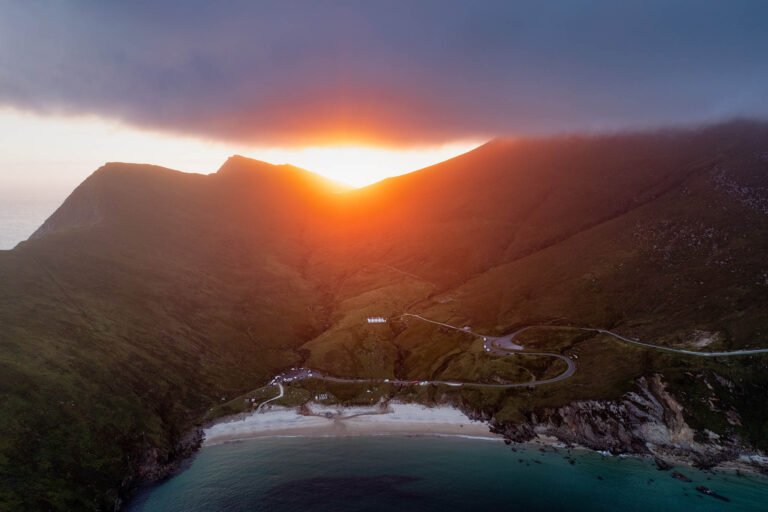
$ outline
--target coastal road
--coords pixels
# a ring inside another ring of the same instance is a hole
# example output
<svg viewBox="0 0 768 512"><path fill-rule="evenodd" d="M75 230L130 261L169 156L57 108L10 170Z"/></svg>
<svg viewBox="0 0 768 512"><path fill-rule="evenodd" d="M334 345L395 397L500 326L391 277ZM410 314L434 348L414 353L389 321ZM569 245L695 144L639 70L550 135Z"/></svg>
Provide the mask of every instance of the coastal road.
<svg viewBox="0 0 768 512"><path fill-rule="evenodd" d="M283 397L284 395L284 388L283 383L279 382L274 383L278 386L279 390L279 391L278 395L261 403L256 409L256 412L258 412L267 404L271 402L279 399Z"/></svg>
<svg viewBox="0 0 768 512"><path fill-rule="evenodd" d="M412 385L444 385L452 387L471 388L496 388L500 389L529 387L552 383L567 379L575 373L576 367L573 360L565 356L559 354L540 352L517 352L522 355L554 357L566 362L566 370L557 376L550 378L517 383L487 383L439 380L408 380L372 378L368 379L362 378L351 378L337 377L313 370L311 376L305 377L331 382L342 383Z"/></svg>
<svg viewBox="0 0 768 512"><path fill-rule="evenodd" d="M475 333L470 330L431 320L418 315L407 313L401 316L409 316L424 321L478 337L483 339L484 349L487 353L499 356L508 356L512 355L556 358L564 362L566 366L565 370L557 376L545 379L536 379L524 382L512 383L488 383L440 380L410 380L375 378L353 378L339 377L326 374L317 370L306 368L294 368L277 376L273 379L273 383L289 382L306 379L315 379L337 383L415 385L444 385L452 387L471 388L494 388L498 389L532 387L553 383L564 380L572 376L576 370L576 363L569 357L556 353L524 351L523 347L514 343L513 338L528 328L521 329L511 334L500 337L487 336Z"/></svg>
<svg viewBox="0 0 768 512"><path fill-rule="evenodd" d="M574 330L608 335L619 341L651 349L699 357L724 357L741 356L768 353L768 348L727 351L704 352L661 346L629 338L617 333L600 328L553 325L534 325L523 327L505 336L490 336L477 333L466 327L462 328L445 323L429 319L417 314L405 313L400 317L410 317L477 337L482 338L484 350L490 354L502 357L517 356L551 357L563 361L567 368L560 374L554 377L515 383L487 383L441 380L409 380L378 378L350 378L333 376L308 368L294 368L275 377L272 383L280 387L279 395L262 403L257 410L262 408L265 404L283 397L284 391L282 383L296 380L315 379L338 383L416 385L444 385L452 387L473 388L494 388L498 389L532 387L558 382L570 378L576 372L576 365L572 358L558 353L529 351L514 341L517 336L531 329Z"/></svg>
<svg viewBox="0 0 768 512"><path fill-rule="evenodd" d="M606 329L599 328L557 325L533 325L524 327L507 336L500 338L488 338L499 340L509 340L510 342L518 335L528 330L535 329L566 330L572 330L598 333L610 336L620 341L646 348L675 353L700 357L728 357L760 354L764 354L768 353L768 348L752 349L744 349L729 351L696 351L676 348L653 344L630 338ZM522 349L521 345L513 344Z"/></svg>
<svg viewBox="0 0 768 512"><path fill-rule="evenodd" d="M756 349L746 349L730 351L723 351L705 352L688 350L656 345L625 337L621 335L604 329L594 328L576 328L577 330L590 331L609 335L615 338L628 343L652 349L682 354L701 357L727 357L760 354L768 353L768 348Z"/></svg>
<svg viewBox="0 0 768 512"><path fill-rule="evenodd" d="M523 327L512 333L501 337L494 337L480 334L448 324L431 320L416 314L406 313L400 316L417 318L424 321L471 334L481 337L486 341L486 348L495 349L501 348L505 350L521 350L525 348L513 341L519 334L532 329L573 330L598 333L608 335L620 341L647 348L681 354L702 357L727 357L760 354L768 353L768 348L754 349L745 349L729 351L714 351L710 352L681 349L653 344L630 338L608 330L599 328L555 325L534 325Z"/></svg>
<svg viewBox="0 0 768 512"><path fill-rule="evenodd" d="M461 328L448 324L428 319L420 315L408 313L404 313L400 317L412 317L430 323L472 335L483 339L485 350L491 352L498 350L504 353L499 353L496 355L507 355L508 351L524 350L522 346L514 343L513 340L517 335L530 327L523 328L508 335L497 337L479 334L467 328Z"/></svg>

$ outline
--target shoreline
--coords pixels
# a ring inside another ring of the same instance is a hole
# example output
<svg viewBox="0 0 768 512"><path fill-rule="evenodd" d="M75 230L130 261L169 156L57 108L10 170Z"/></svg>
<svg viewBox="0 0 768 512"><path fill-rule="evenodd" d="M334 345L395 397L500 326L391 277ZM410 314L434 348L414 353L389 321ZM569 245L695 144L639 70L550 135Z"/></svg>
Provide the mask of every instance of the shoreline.
<svg viewBox="0 0 768 512"><path fill-rule="evenodd" d="M312 403L299 408L275 406L263 412L255 412L223 420L212 424L203 430L205 436L202 447L265 437L357 437L392 436L459 437L490 441L504 441L504 436L491 432L488 423L470 419L459 410L449 406L429 407L412 403L393 402L370 407L355 407L345 408L324 406Z"/></svg>
<svg viewBox="0 0 768 512"><path fill-rule="evenodd" d="M484 421L470 419L460 410L448 405L427 406L415 403L391 402L368 406L348 407L328 406L312 403L299 407L273 406L264 411L257 411L223 418L204 427L201 448L262 438L293 438L382 437L392 436L461 438L482 441L501 441L512 446L525 446L558 452L574 450L580 452L590 452L607 457L623 458L627 457L654 462L658 456L650 454L628 453L614 454L592 449L583 445L566 443L554 437L539 435L524 443L508 443L503 435L491 431L490 425ZM727 473L744 473L766 477L765 473L744 459L749 456L744 455L739 459L724 461L709 470ZM698 469L692 460L667 454L664 458L671 466Z"/></svg>
<svg viewBox="0 0 768 512"><path fill-rule="evenodd" d="M710 467L704 467L697 465L694 459L679 454L659 453L644 453L626 452L614 453L604 450L600 450L576 443L566 443L555 437L541 434L525 442L512 442L512 446L526 446L541 449L550 449L556 452L568 452L572 451L593 453L605 458L625 459L629 458L646 461L655 465L660 472L668 472L678 468L684 470L689 469L706 472L740 475L748 475L768 479L768 473L765 468L765 461L755 464L757 459L766 459L762 454L743 454L736 458L721 461Z"/></svg>

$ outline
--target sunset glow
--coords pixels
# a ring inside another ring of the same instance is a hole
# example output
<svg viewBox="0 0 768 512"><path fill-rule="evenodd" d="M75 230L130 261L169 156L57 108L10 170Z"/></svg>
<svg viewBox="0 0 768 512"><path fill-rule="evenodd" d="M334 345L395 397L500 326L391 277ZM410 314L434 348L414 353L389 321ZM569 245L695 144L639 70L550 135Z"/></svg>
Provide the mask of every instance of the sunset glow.
<svg viewBox="0 0 768 512"><path fill-rule="evenodd" d="M89 116L39 115L4 108L0 113L0 177L7 188L22 191L37 189L55 190L62 198L93 171L108 161L151 163L189 172L214 173L229 155L237 154L277 164L289 163L351 186L363 186L388 177L416 170L458 155L479 145L483 141L472 141L417 148L385 148L341 145L298 148L283 148L237 145L136 128L111 120Z"/></svg>
<svg viewBox="0 0 768 512"><path fill-rule="evenodd" d="M334 146L278 149L266 148L256 149L244 155L274 163L289 163L317 173L342 183L356 187L364 186L389 177L406 173L443 161L473 149L483 142L477 141L448 144L434 147L401 149L358 146Z"/></svg>

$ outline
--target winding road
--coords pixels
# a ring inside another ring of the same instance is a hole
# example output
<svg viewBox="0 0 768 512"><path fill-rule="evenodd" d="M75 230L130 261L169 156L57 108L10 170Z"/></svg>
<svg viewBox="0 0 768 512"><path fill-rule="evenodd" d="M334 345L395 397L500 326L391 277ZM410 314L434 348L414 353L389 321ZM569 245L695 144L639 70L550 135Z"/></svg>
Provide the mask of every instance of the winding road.
<svg viewBox="0 0 768 512"><path fill-rule="evenodd" d="M604 329L598 328L557 325L535 325L523 327L512 333L501 337L495 337L477 334L470 330L460 328L444 323L431 320L415 314L405 313L403 317L413 317L431 323L484 338L486 348L492 351L497 348L502 348L506 350L523 350L524 347L513 342L514 338L526 331L533 329L572 330L591 332L608 335L625 342L635 345L657 350L702 357L723 357L749 355L768 353L768 348L752 349L745 349L730 351L720 351L706 352L681 349L653 344L626 337L617 333Z"/></svg>
<svg viewBox="0 0 768 512"><path fill-rule="evenodd" d="M561 354L546 352L536 352L525 350L523 346L514 342L515 338L522 333L532 329L573 330L603 334L623 342L651 349L699 357L725 357L751 355L768 353L768 348L710 352L701 352L656 345L629 338L606 329L555 325L534 325L521 328L509 334L500 337L478 334L467 327L462 328L426 318L417 314L405 313L400 317L409 317L471 335L482 339L484 349L487 353L503 357L513 355L548 357L559 359L566 364L566 369L559 375L545 379L534 379L530 381L517 383L488 383L439 380L409 380L378 378L348 378L332 376L310 368L294 368L275 377L271 383L280 387L279 395L262 403L258 409L270 402L281 398L284 394L283 383L307 379L315 379L340 383L359 383L409 385L442 385L466 388L512 388L533 387L562 381L571 377L576 372L576 364L572 358Z"/></svg>
<svg viewBox="0 0 768 512"><path fill-rule="evenodd" d="M259 412L264 406L270 402L280 399L284 396L284 387L282 383L278 381L273 380L274 384L278 386L279 391L278 395L261 403L256 409L256 412Z"/></svg>
<svg viewBox="0 0 768 512"><path fill-rule="evenodd" d="M730 351L725 351L703 352L674 348L656 345L628 338L613 332L604 329L594 328L585 328L580 327L576 328L570 328L585 331L590 331L608 335L625 342L639 346L664 351L682 354L703 357L724 357L748 355L768 353L768 348L756 349L746 349ZM558 326L550 326L554 328Z"/></svg>

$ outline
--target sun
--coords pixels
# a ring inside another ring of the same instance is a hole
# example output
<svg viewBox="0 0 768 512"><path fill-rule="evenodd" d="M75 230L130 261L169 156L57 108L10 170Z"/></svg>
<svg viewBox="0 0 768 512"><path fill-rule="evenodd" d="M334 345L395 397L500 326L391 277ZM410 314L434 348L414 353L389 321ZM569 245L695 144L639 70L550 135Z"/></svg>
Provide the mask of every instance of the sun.
<svg viewBox="0 0 768 512"><path fill-rule="evenodd" d="M0 178L8 188L39 192L43 183L59 195L67 193L97 168L109 161L146 162L190 172L205 173L215 172L228 155L239 154L275 164L291 164L353 187L362 187L389 177L408 173L464 153L480 145L484 141L472 140L407 148L346 144L288 147L234 144L142 129L113 120L89 116L43 115L0 107ZM45 140L46 152L37 151L41 140Z"/></svg>
<svg viewBox="0 0 768 512"><path fill-rule="evenodd" d="M248 152L247 156L277 164L288 163L322 175L328 178L353 187L362 187L386 178L411 172L462 154L479 146L482 141L467 141L440 145L416 148L391 148L368 146L341 145L337 146L322 146L299 148L255 148Z"/></svg>

